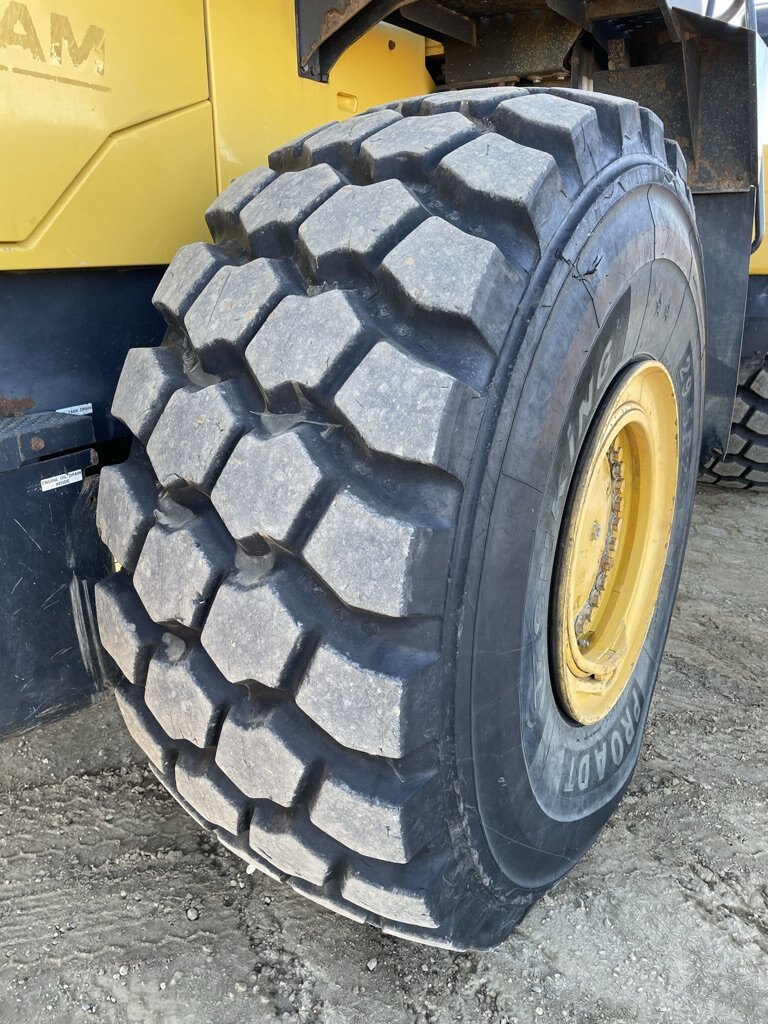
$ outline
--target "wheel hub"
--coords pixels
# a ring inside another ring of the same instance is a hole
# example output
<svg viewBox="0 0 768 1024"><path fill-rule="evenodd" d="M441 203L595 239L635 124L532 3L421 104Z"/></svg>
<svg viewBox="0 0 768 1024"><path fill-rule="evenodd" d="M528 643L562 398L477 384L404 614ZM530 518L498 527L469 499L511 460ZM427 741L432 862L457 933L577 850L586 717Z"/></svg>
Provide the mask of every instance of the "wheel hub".
<svg viewBox="0 0 768 1024"><path fill-rule="evenodd" d="M678 423L677 404L672 380L662 363L650 360L631 366L615 384L584 445L566 509L553 590L554 683L563 709L579 724L592 724L603 718L616 704L630 679L650 626L666 561L673 519L678 467Z"/></svg>

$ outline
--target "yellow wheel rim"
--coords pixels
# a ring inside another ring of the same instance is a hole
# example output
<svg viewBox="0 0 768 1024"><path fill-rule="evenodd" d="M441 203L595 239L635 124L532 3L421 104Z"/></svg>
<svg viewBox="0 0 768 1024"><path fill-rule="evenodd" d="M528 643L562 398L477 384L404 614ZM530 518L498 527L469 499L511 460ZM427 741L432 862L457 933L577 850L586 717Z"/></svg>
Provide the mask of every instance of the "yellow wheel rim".
<svg viewBox="0 0 768 1024"><path fill-rule="evenodd" d="M616 385L585 444L567 506L554 585L553 652L555 685L564 710L579 724L592 724L603 718L616 704L630 679L645 640L655 608L670 541L678 473L678 412L673 383L665 367L657 361L646 361L630 367Z"/></svg>

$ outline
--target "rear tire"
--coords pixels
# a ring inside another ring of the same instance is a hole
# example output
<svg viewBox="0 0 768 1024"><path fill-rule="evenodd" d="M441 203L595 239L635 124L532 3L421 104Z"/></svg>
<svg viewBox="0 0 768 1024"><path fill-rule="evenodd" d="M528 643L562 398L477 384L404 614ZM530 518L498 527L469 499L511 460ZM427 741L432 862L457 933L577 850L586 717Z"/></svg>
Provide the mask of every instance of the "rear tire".
<svg viewBox="0 0 768 1024"><path fill-rule="evenodd" d="M116 694L128 726L163 782L185 808L246 860L325 906L411 939L462 949L490 947L505 937L533 903L585 853L622 796L634 767L674 601L691 511L701 432L702 296L700 256L682 158L653 115L628 101L562 90L488 89L410 99L316 131L272 154L271 166L237 179L207 212L214 245L190 245L176 256L154 297L169 326L163 347L130 353L112 407L138 438L128 463L101 472L99 528L122 570L98 588L101 639L128 678ZM680 460L669 556L651 626L628 688L611 712L596 725L578 726L559 707L550 678L547 619L560 525L584 440L615 380L643 358L661 361L673 380L680 412Z"/></svg>
<svg viewBox="0 0 768 1024"><path fill-rule="evenodd" d="M702 473L702 480L709 483L736 489L768 489L768 356L758 356L742 360L734 406L732 430L726 455L723 459L712 459L706 465Z"/></svg>

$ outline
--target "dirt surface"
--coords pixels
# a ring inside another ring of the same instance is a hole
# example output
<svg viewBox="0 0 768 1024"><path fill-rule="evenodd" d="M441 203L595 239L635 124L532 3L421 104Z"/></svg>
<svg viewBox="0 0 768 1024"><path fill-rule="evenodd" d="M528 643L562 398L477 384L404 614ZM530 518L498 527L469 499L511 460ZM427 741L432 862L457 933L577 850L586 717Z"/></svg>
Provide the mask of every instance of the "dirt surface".
<svg viewBox="0 0 768 1024"><path fill-rule="evenodd" d="M0 746L0 1022L73 1022L88 1020L174 1024L236 1024L278 1020L340 1024L426 1024L556 1022L644 1022L765 1024L768 1015L768 496L700 489L679 600L643 753L629 796L588 857L554 893L534 908L513 937L492 953L460 955L402 943L323 911L267 877L247 875L239 860L212 842L160 787L123 730L113 701Z"/></svg>

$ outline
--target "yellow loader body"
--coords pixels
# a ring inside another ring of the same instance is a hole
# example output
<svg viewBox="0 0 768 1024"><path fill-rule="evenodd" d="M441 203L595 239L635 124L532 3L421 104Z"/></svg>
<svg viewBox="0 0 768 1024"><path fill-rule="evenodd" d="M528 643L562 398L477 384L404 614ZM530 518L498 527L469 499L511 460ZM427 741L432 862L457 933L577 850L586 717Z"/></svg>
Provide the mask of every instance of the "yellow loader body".
<svg viewBox="0 0 768 1024"><path fill-rule="evenodd" d="M270 150L287 138L395 98L427 92L434 87L424 65L424 38L385 24L370 31L339 60L327 85L297 76L293 4L284 0L134 0L130 4L104 0L0 0L0 196L0 271L166 264L181 245L207 236L201 212L233 177L265 161Z"/></svg>

